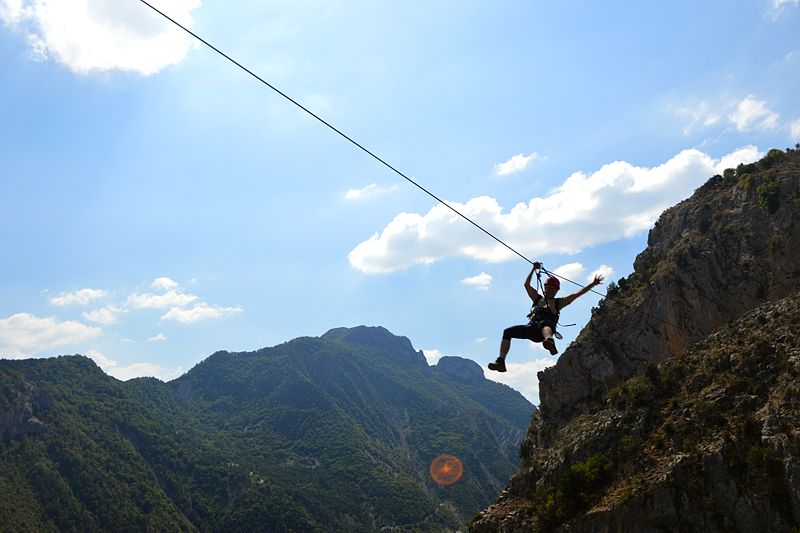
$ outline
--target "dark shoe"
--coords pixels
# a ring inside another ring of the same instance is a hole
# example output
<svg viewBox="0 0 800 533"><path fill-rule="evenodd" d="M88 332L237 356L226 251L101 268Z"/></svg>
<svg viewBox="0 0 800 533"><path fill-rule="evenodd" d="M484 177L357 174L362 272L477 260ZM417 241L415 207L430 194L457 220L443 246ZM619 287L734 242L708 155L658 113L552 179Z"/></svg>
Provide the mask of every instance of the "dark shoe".
<svg viewBox="0 0 800 533"><path fill-rule="evenodd" d="M548 350L549 351L551 355L556 355L558 352L557 348L556 348L554 340L551 338L547 338L549 339L544 340L542 344L544 348Z"/></svg>
<svg viewBox="0 0 800 533"><path fill-rule="evenodd" d="M494 362L488 364L488 368L495 371L500 372L506 372L506 368L504 360L505 359L499 358Z"/></svg>

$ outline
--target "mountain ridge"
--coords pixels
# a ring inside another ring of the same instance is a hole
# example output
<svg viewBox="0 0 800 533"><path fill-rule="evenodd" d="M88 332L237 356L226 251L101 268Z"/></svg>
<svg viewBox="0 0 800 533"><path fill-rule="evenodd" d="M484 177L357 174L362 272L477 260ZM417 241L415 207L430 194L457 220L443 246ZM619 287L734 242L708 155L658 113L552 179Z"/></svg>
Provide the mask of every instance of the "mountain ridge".
<svg viewBox="0 0 800 533"><path fill-rule="evenodd" d="M160 522L170 529L186 531L244 531L256 524L269 531L376 531L382 528L413 528L423 531L455 531L489 501L518 464L518 447L535 407L509 387L487 380L463 383L429 365L406 337L394 336L384 328L337 328L320 337L304 337L252 352L216 351L180 377L166 383L149 377L121 382L104 374L92 360L83 356L0 362L0 437L5 453L0 459L0 492L8 498L0 507L7 529L146 529ZM436 486L428 472L432 459L444 453L459 457L464 466L464 478L452 486ZM105 494L117 494L129 503L117 512ZM111 465L100 474L100 464ZM44 487L37 479L50 479Z"/></svg>

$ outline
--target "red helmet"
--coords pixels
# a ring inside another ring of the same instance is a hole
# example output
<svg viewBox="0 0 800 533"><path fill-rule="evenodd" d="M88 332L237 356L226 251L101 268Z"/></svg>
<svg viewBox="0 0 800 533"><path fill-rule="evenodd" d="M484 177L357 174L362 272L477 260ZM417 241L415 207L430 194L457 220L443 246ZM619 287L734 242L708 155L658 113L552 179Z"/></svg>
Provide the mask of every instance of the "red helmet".
<svg viewBox="0 0 800 533"><path fill-rule="evenodd" d="M544 285L547 286L547 285L551 285L555 287L556 289L560 289L560 282L556 277L552 276L546 280L546 281Z"/></svg>

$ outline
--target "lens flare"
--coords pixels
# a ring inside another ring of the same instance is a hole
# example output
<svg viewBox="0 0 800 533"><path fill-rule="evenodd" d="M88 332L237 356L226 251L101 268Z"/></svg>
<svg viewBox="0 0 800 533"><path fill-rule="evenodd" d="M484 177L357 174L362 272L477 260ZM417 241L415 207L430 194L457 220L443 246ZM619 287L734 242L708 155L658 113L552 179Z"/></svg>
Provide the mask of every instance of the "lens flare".
<svg viewBox="0 0 800 533"><path fill-rule="evenodd" d="M430 475L435 482L440 485L451 485L457 482L462 477L463 471L463 467L461 462L457 457L450 455L441 455L432 462L430 468Z"/></svg>

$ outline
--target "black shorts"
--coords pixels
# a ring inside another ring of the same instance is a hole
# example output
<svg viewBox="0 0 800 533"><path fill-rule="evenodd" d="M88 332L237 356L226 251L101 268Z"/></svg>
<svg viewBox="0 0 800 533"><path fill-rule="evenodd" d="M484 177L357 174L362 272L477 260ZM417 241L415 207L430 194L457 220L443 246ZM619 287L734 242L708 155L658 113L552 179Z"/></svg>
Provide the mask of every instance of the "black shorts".
<svg viewBox="0 0 800 533"><path fill-rule="evenodd" d="M535 321L526 325L519 325L510 327L504 330L503 335L503 340L508 340L513 338L530 340L534 342L541 342L545 339L542 334L542 328L545 326L550 326L555 334L556 330L556 323L551 320L545 319L543 320Z"/></svg>

